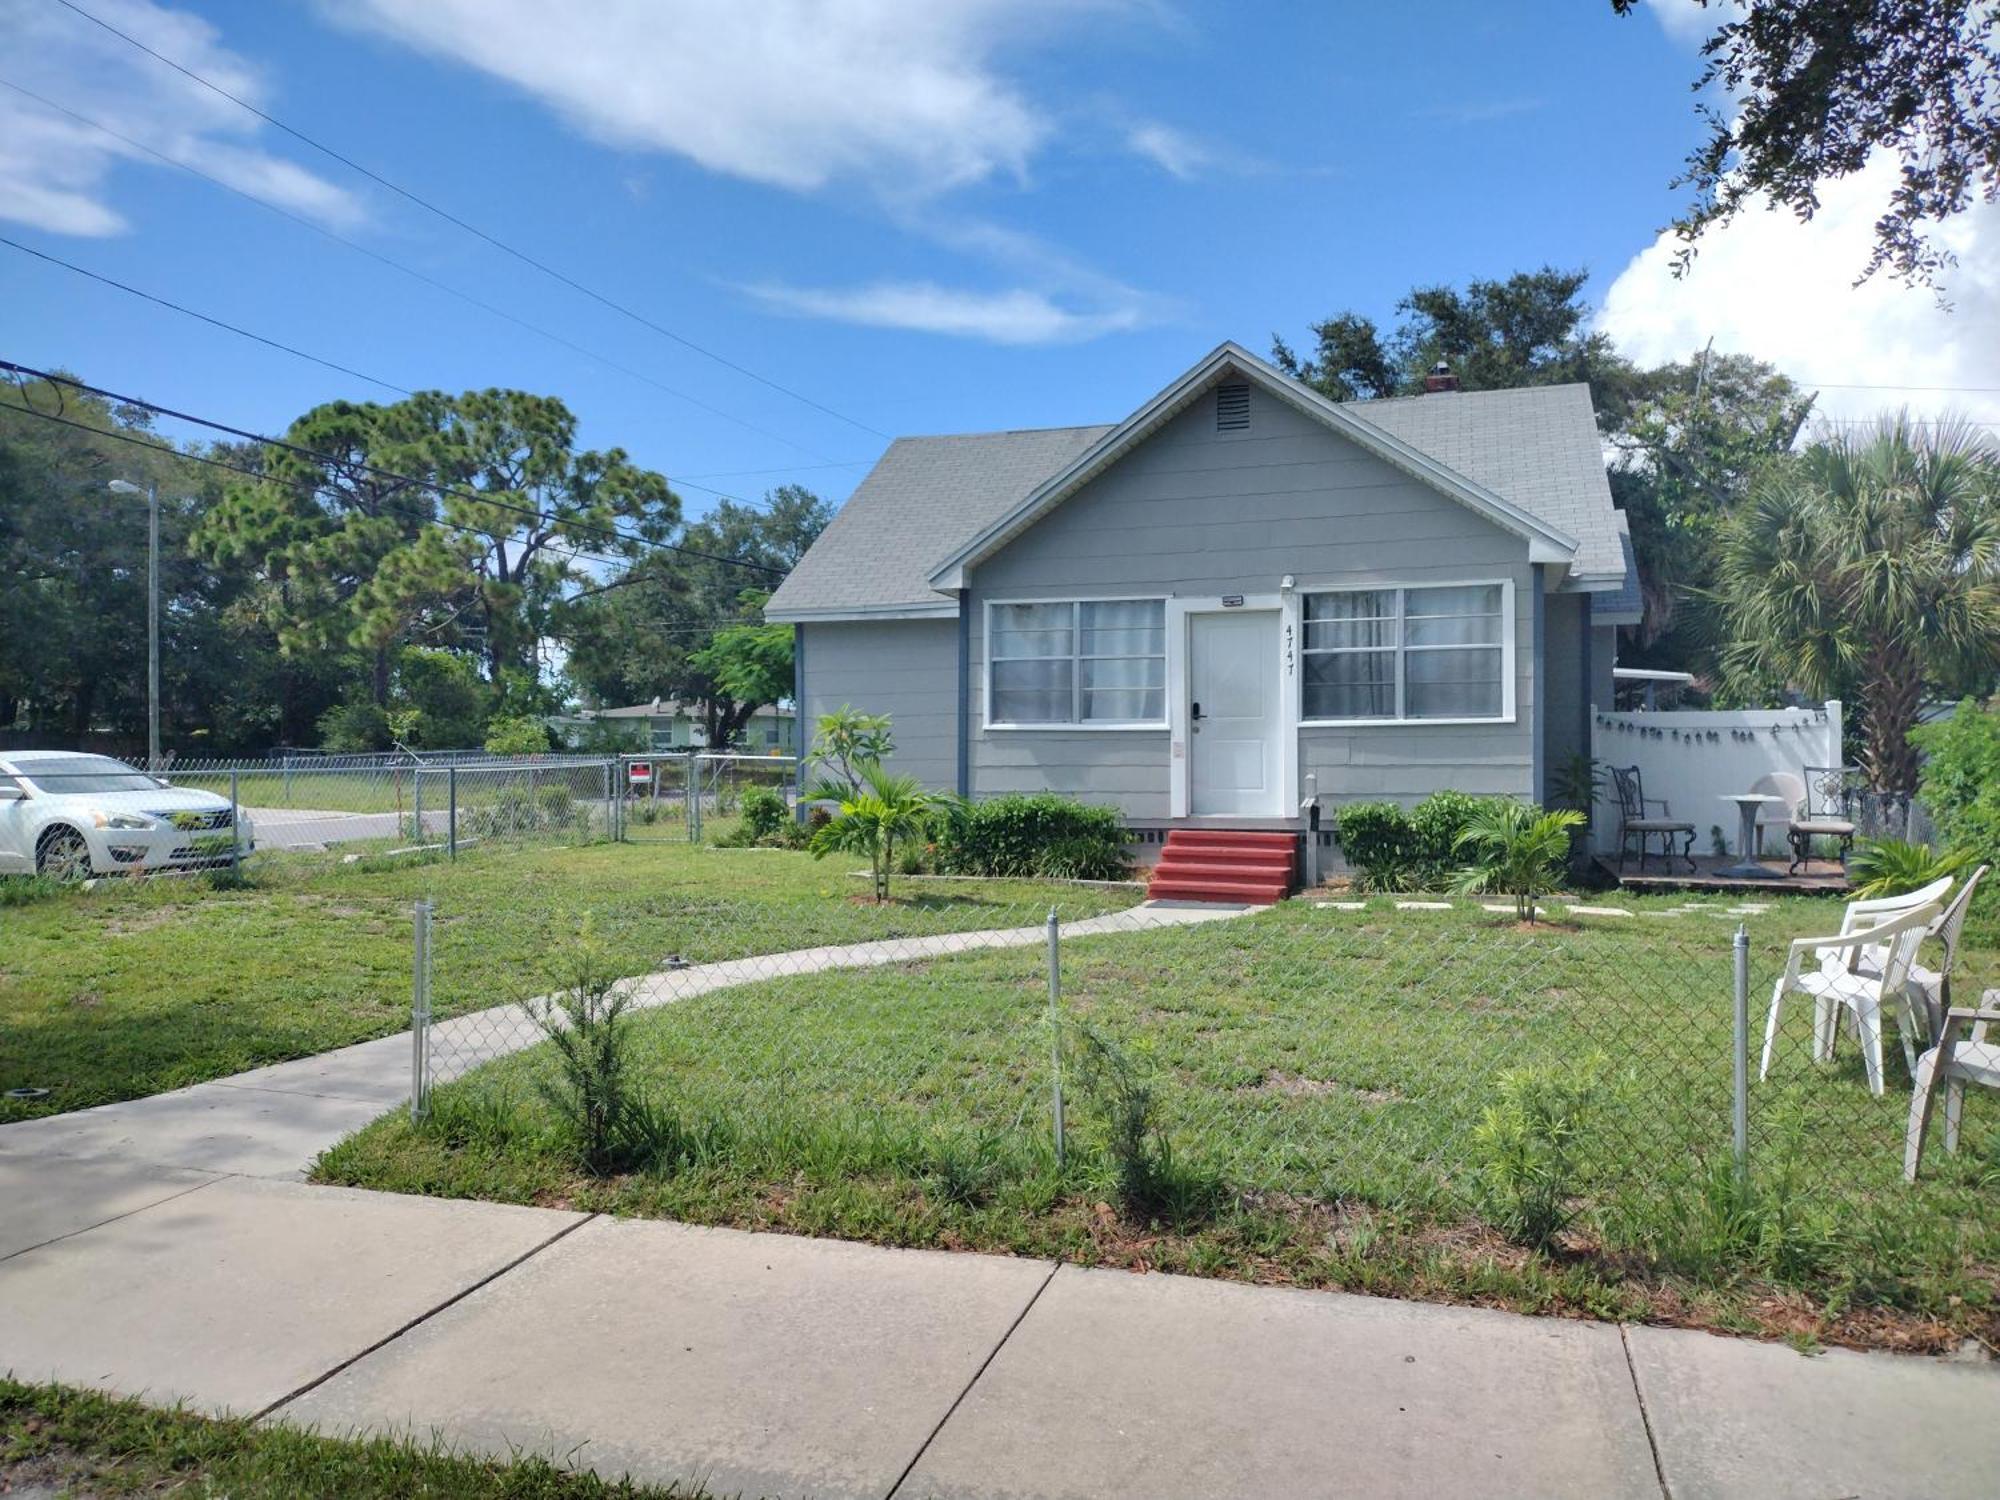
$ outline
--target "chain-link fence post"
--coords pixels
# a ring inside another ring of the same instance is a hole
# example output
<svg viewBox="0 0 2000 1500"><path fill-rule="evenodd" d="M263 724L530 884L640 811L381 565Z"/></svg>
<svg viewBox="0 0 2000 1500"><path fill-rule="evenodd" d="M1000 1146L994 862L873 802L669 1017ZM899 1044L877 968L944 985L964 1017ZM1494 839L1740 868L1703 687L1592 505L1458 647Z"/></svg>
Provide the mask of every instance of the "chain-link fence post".
<svg viewBox="0 0 2000 1500"><path fill-rule="evenodd" d="M1733 952L1732 1139L1734 1168L1739 1186L1747 1183L1749 1167L1748 1146L1749 1016L1749 941L1745 924L1739 923L1733 938Z"/></svg>
<svg viewBox="0 0 2000 1500"><path fill-rule="evenodd" d="M239 773L233 769L230 773L230 820L232 851L231 858L232 873L240 873L241 858L239 779Z"/></svg>
<svg viewBox="0 0 2000 1500"><path fill-rule="evenodd" d="M413 977L411 1023L412 1043L410 1113L413 1122L421 1119L426 1109L428 1092L427 1058L430 1020L430 935L432 904L429 899L420 899L414 906Z"/></svg>
<svg viewBox="0 0 2000 1500"><path fill-rule="evenodd" d="M453 764L447 767L447 842L448 858L455 861L458 849L458 816L457 766Z"/></svg>
<svg viewBox="0 0 2000 1500"><path fill-rule="evenodd" d="M1064 1164L1066 1152L1066 1132L1062 1069L1062 1041L1060 995L1060 927L1057 909L1051 906L1047 918L1047 952L1048 1018L1051 1041L1052 1089L1052 1116L1055 1157L1059 1168Z"/></svg>
<svg viewBox="0 0 2000 1500"><path fill-rule="evenodd" d="M422 793L422 769L418 766L411 775L413 843L423 846L427 841L427 830L424 817ZM395 772L398 789L398 801L400 814L400 794L401 772L400 768Z"/></svg>
<svg viewBox="0 0 2000 1500"><path fill-rule="evenodd" d="M685 769L685 812L689 843L698 843L700 838L700 768L696 750L691 747L687 753Z"/></svg>
<svg viewBox="0 0 2000 1500"><path fill-rule="evenodd" d="M601 767L604 783L604 833L607 841L615 841L617 837L615 826L616 814L616 806L613 795L614 781L613 769L614 762L607 760Z"/></svg>

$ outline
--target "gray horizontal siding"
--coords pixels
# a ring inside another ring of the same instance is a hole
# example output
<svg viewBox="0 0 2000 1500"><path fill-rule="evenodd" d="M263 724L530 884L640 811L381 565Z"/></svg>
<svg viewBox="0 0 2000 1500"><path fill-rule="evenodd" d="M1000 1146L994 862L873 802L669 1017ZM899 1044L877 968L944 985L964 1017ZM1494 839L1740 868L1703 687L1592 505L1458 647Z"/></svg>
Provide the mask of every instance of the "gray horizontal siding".
<svg viewBox="0 0 2000 1500"><path fill-rule="evenodd" d="M1375 796L1414 800L1440 787L1527 795L1532 774L1532 577L1524 542L1255 389L1249 433L1216 433L1211 399L1205 398L972 573L968 598L974 691L983 677L985 601L992 599L1159 593L1197 597L1275 592L1287 573L1303 588L1509 577L1515 584L1517 721L1509 725L1376 727L1301 730L1300 773L1318 772L1320 794L1336 801ZM1046 789L1117 805L1135 819L1167 817L1169 737L1162 733L983 730L976 700L969 759L974 794Z"/></svg>
<svg viewBox="0 0 2000 1500"><path fill-rule="evenodd" d="M949 619L808 624L804 626L804 729L809 739L816 717L848 705L864 712L889 714L896 748L889 762L892 769L917 776L928 785L943 789L955 788L958 714L957 621Z"/></svg>

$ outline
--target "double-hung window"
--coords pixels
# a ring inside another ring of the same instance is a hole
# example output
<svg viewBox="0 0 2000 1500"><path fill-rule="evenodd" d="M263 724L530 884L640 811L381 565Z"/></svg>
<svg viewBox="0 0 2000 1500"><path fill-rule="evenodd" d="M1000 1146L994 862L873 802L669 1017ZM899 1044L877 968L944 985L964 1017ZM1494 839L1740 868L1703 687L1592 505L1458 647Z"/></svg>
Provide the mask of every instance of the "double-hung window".
<svg viewBox="0 0 2000 1500"><path fill-rule="evenodd" d="M988 723L1006 726L1090 725L1163 727L1165 719L1165 608L1163 599L998 603L989 606Z"/></svg>
<svg viewBox="0 0 2000 1500"><path fill-rule="evenodd" d="M1511 713L1507 673L1508 587L1500 582L1436 587L1399 587L1308 593L1303 597L1302 691L1301 716L1305 721L1501 720Z"/></svg>

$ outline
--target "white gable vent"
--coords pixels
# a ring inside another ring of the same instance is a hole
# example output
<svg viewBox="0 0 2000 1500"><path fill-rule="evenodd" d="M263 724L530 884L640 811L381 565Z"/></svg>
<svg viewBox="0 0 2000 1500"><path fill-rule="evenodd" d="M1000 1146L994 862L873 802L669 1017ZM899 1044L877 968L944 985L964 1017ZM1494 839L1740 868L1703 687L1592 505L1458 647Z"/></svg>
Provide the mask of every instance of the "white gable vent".
<svg viewBox="0 0 2000 1500"><path fill-rule="evenodd" d="M1218 431L1246 431L1250 425L1250 389L1247 383L1220 384L1216 390L1216 427Z"/></svg>

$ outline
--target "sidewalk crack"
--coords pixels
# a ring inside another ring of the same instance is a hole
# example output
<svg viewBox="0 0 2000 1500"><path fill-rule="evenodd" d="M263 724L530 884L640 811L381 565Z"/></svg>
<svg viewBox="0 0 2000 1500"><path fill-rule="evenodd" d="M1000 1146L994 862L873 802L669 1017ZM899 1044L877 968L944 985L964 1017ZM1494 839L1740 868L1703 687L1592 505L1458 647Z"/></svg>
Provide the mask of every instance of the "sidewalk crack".
<svg viewBox="0 0 2000 1500"><path fill-rule="evenodd" d="M1628 1335L1628 1325L1621 1321L1617 1326L1622 1350L1651 1456L1656 1477L1663 1500L1672 1500L1672 1493L1666 1477L1658 1442L1633 1358Z"/></svg>
<svg viewBox="0 0 2000 1500"><path fill-rule="evenodd" d="M250 1423L262 1422L280 1409L308 1393L520 1266L602 1215L590 1213L563 1228L464 1288L288 1393L250 1415Z"/></svg>
<svg viewBox="0 0 2000 1500"><path fill-rule="evenodd" d="M1051 1265L1047 1274L986 1356L899 1474L885 1496L885 1500L894 1500L919 1462L1021 1324L1032 1310L1063 1263L1058 1260Z"/></svg>

